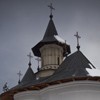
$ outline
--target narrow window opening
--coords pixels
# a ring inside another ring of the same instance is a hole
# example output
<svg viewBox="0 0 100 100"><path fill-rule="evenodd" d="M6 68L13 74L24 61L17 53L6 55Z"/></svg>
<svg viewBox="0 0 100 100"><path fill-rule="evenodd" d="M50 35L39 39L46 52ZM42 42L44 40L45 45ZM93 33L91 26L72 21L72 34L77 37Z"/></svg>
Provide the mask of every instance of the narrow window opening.
<svg viewBox="0 0 100 100"><path fill-rule="evenodd" d="M60 60L58 56L58 66L60 64Z"/></svg>

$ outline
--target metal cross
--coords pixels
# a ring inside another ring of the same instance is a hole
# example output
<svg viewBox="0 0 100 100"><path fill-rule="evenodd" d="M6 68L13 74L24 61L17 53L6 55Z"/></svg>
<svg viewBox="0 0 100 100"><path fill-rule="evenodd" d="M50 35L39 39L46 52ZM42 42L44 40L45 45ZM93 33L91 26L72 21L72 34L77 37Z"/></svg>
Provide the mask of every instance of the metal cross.
<svg viewBox="0 0 100 100"><path fill-rule="evenodd" d="M33 55L32 57L31 53L30 51L29 55L27 55L29 58L29 63L31 63L31 58L33 58Z"/></svg>
<svg viewBox="0 0 100 100"><path fill-rule="evenodd" d="M79 40L81 38L78 34L78 33L77 31L75 35L74 35L77 39L77 49L79 50L80 49Z"/></svg>
<svg viewBox="0 0 100 100"><path fill-rule="evenodd" d="M20 79L22 75L21 71L20 71L16 74L19 76L19 80L18 82L20 85Z"/></svg>
<svg viewBox="0 0 100 100"><path fill-rule="evenodd" d="M6 82L3 87L3 91L6 92L9 90L7 83L8 82Z"/></svg>
<svg viewBox="0 0 100 100"><path fill-rule="evenodd" d="M55 10L55 9L52 4L51 2L49 6L48 4L48 6L50 9L51 16L52 15L52 11Z"/></svg>
<svg viewBox="0 0 100 100"><path fill-rule="evenodd" d="M39 63L41 60L39 57L34 60L37 60L38 64L38 68L37 68L39 72Z"/></svg>

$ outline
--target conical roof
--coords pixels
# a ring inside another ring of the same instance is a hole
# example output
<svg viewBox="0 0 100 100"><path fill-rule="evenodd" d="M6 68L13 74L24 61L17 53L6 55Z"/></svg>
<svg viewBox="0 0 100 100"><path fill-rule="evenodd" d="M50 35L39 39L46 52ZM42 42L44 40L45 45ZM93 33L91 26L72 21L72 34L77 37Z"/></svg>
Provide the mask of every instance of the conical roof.
<svg viewBox="0 0 100 100"><path fill-rule="evenodd" d="M48 80L48 81L52 81L64 79L74 77L83 77L88 76L89 73L87 72L86 68L91 68L89 69L95 68L89 60L85 57L81 51L78 51L74 53L67 57L66 58L62 63L59 68L58 68L54 74L54 75L51 76Z"/></svg>
<svg viewBox="0 0 100 100"><path fill-rule="evenodd" d="M26 72L23 78L22 79L20 84L25 84L30 82L36 80L36 77L31 67L29 67Z"/></svg>
<svg viewBox="0 0 100 100"><path fill-rule="evenodd" d="M64 55L66 51L69 53L70 53L70 46L66 44L64 40L60 37L59 37L54 23L52 18L54 17L50 15L50 18L46 31L42 40L32 48L32 50L35 56L41 57L41 54L39 49L44 45L49 44L56 44L62 46L64 50Z"/></svg>
<svg viewBox="0 0 100 100"><path fill-rule="evenodd" d="M19 84L9 90L13 90L21 88L26 87L30 84L33 83L31 84L35 84L37 82L36 77L36 75L33 71L30 65L27 70L20 83L21 84Z"/></svg>
<svg viewBox="0 0 100 100"><path fill-rule="evenodd" d="M54 36L54 35L58 35L56 28L52 19L51 17L47 27L46 31L42 40L42 42L53 41L57 41Z"/></svg>

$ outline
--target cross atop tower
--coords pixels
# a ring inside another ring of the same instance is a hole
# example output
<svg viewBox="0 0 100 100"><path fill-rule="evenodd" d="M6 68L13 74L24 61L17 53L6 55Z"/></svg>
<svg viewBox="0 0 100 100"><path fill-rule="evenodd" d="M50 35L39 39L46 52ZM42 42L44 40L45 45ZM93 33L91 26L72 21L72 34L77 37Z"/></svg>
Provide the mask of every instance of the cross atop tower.
<svg viewBox="0 0 100 100"><path fill-rule="evenodd" d="M38 66L37 70L39 71L39 63L41 60L39 57L34 60L37 60L38 64Z"/></svg>
<svg viewBox="0 0 100 100"><path fill-rule="evenodd" d="M77 49L79 50L80 49L79 40L81 38L78 34L78 33L77 31L75 35L74 35L77 39Z"/></svg>
<svg viewBox="0 0 100 100"><path fill-rule="evenodd" d="M31 59L34 57L31 55L31 51L27 56L29 57L29 68L31 65Z"/></svg>
<svg viewBox="0 0 100 100"><path fill-rule="evenodd" d="M51 2L50 5L47 6L50 8L50 14L51 12L50 17L50 18L54 17L52 15L52 11L55 10L55 9L52 4Z"/></svg>
<svg viewBox="0 0 100 100"><path fill-rule="evenodd" d="M20 79L22 75L21 71L20 71L16 74L19 76L19 80L18 82L20 85Z"/></svg>

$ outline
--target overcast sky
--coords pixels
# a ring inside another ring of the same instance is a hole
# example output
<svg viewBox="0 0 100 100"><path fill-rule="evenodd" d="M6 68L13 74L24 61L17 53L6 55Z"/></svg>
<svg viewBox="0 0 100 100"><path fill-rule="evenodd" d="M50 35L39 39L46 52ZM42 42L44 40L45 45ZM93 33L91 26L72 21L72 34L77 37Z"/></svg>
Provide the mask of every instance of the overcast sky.
<svg viewBox="0 0 100 100"><path fill-rule="evenodd" d="M0 92L2 92L2 88L5 83L8 82L9 89L10 88L16 85L18 81L18 77L17 73L18 73L20 69L23 75L24 75L28 67L28 59L27 54L32 51L31 50L32 47L41 40L44 34L49 21L49 17L50 11L48 7L46 6L49 5L51 1L52 2L54 7L55 7L55 11L53 11L53 15L54 15L53 19L57 30L60 37L61 36L71 47L71 51L72 53L76 51L76 39L73 35L78 31L81 38L80 40L81 50L86 57L92 62L95 67L100 69L100 17L100 0L0 0ZM33 54L32 65L32 69L36 72L37 65L37 61L34 59L36 58Z"/></svg>

